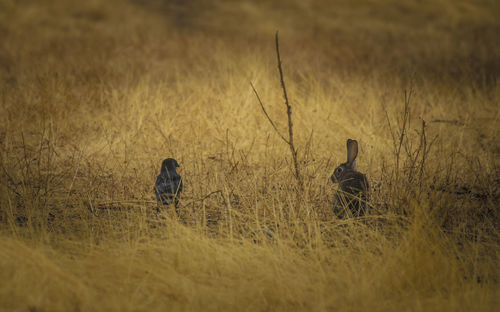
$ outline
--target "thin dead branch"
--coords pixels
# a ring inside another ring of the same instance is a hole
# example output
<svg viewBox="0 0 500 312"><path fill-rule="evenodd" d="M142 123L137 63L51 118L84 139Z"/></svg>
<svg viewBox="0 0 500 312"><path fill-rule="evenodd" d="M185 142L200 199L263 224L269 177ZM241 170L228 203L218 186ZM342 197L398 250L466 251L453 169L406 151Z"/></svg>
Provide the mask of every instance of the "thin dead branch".
<svg viewBox="0 0 500 312"><path fill-rule="evenodd" d="M280 54L279 49L279 43L278 32L276 32L275 38L277 59L281 85L283 90L283 94L287 111L288 125L289 135L288 144L290 148L292 154L294 165L295 173L295 177L298 183L301 190L303 190L303 183L299 165L298 166L297 151L294 144L293 126L292 115L292 108L289 103L288 96L286 90L286 86L284 80L283 70L282 70Z"/></svg>
<svg viewBox="0 0 500 312"><path fill-rule="evenodd" d="M270 123L273 127L276 132L282 140L288 144L290 144L290 142L282 135L273 121L268 114L264 106L262 101L261 101L260 97L251 81L250 84L258 100L262 110L265 115Z"/></svg>
<svg viewBox="0 0 500 312"><path fill-rule="evenodd" d="M292 116L292 107L289 102L281 63L281 59L279 49L279 42L278 33L277 31L275 36L276 52L281 85L283 91L283 95L287 111L288 125L288 139L284 137L278 129L276 125L267 112L260 97L253 84L250 81L250 84L257 98L261 108L265 115L268 120L276 132L282 140L288 144L291 152L293 161L294 169L294 175L297 181L300 192L304 189L302 176L299 165L298 158L298 153L294 143L293 123Z"/></svg>

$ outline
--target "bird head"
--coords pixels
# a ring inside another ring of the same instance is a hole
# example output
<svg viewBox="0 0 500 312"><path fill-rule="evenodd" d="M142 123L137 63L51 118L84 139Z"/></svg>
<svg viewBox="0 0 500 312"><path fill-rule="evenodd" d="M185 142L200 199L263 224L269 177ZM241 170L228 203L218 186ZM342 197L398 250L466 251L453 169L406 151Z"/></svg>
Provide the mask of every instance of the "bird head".
<svg viewBox="0 0 500 312"><path fill-rule="evenodd" d="M166 158L162 163L161 171L163 172L170 171L175 171L176 168L180 166L179 165L177 161L175 159L171 158Z"/></svg>

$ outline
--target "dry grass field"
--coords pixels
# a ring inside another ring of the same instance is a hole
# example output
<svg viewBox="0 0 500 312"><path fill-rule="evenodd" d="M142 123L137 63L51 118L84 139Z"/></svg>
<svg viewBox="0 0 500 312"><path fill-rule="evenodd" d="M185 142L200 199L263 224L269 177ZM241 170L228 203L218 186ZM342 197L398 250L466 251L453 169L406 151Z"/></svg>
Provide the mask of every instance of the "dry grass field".
<svg viewBox="0 0 500 312"><path fill-rule="evenodd" d="M135 0L81 1L48 0L0 1L0 311L468 311L495 311L500 305L500 20L500 2L492 0L398 1L394 0L186 1ZM335 167L346 159L345 142L348 137L359 140L358 167L370 180L369 212L363 217L339 219L331 211L337 186L329 180ZM174 157L179 161L184 187L178 216L171 206L158 212L153 186L163 158ZM301 183L297 182L290 150L267 120L249 83L253 84L280 133L288 134L287 116L277 65L274 36L278 29L285 82L290 100Z"/></svg>

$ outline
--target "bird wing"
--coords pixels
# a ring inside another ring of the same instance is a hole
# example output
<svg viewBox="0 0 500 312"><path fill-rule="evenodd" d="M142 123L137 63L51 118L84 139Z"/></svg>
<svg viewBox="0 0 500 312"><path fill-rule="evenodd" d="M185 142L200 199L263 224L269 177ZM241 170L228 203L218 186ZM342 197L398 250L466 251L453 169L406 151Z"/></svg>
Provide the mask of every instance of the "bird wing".
<svg viewBox="0 0 500 312"><path fill-rule="evenodd" d="M160 174L157 178L155 186L155 191L156 191L161 194L172 194L170 195L179 194L182 190L182 180L180 176L176 173L175 172L171 174Z"/></svg>

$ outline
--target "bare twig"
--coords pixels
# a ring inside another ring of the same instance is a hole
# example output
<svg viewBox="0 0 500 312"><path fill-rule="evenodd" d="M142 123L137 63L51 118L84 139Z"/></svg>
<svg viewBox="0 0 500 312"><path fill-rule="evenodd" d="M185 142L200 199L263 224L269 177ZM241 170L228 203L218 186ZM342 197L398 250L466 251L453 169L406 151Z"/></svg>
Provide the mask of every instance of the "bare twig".
<svg viewBox="0 0 500 312"><path fill-rule="evenodd" d="M281 85L287 111L288 125L288 139L283 136L278 129L276 125L273 121L268 114L258 93L252 83L250 82L252 88L266 117L282 140L288 144L291 152L294 166L294 174L298 184L300 191L303 191L303 182L298 161L298 154L297 149L294 144L293 122L292 119L292 108L289 101L284 80L283 70L282 70L280 53L279 52L279 44L278 33L277 31L275 36L276 52Z"/></svg>
<svg viewBox="0 0 500 312"><path fill-rule="evenodd" d="M196 200L198 201L202 201L210 197L215 194L222 194L222 191L220 190L215 190L217 191L213 191L205 195L199 199Z"/></svg>
<svg viewBox="0 0 500 312"><path fill-rule="evenodd" d="M397 151L397 141L395 135L395 131L393 131L393 130L389 116L384 100L382 100L382 107L385 113L386 118L391 136L393 141L394 152L396 155Z"/></svg>
<svg viewBox="0 0 500 312"><path fill-rule="evenodd" d="M429 154L430 150L432 146L436 141L438 136L436 134L434 137L430 142L428 142L427 137L425 130L426 128L426 124L424 120L422 120L422 130L423 142L422 153L423 151L420 167L420 174L419 181L420 179L420 184L422 184L422 178L425 165L426 164L426 160Z"/></svg>
<svg viewBox="0 0 500 312"><path fill-rule="evenodd" d="M408 93L405 89L404 96L404 105L403 122L401 128L399 142L399 144L396 150L397 159L396 170L400 169L399 168L400 155L403 142L406 132L407 128L407 124L409 120L409 107L412 93L412 89L410 89Z"/></svg>
<svg viewBox="0 0 500 312"><path fill-rule="evenodd" d="M297 157L297 150L294 145L293 132L292 112L292 108L289 102L287 94L285 85L283 72L281 64L281 60L279 50L279 43L278 32L276 32L275 38L277 59L279 72L280 76L281 85L283 90L283 94L287 110L288 124L289 135L288 144L290 148L292 155L294 164L295 172L295 177L297 180L301 189L303 189L302 177L301 175Z"/></svg>
<svg viewBox="0 0 500 312"><path fill-rule="evenodd" d="M251 81L250 83L252 88L258 100L262 110L270 123L273 127L276 132L280 137L280 138L288 144L290 144L288 140L282 135L273 121L268 114L260 98L260 97Z"/></svg>
<svg viewBox="0 0 500 312"><path fill-rule="evenodd" d="M192 198L189 202L185 203L187 204L179 203L179 207L181 208L186 207L190 204L192 204L196 202L201 202L215 194L223 194L222 191L223 190L215 190L217 191L213 191L199 198Z"/></svg>
<svg viewBox="0 0 500 312"><path fill-rule="evenodd" d="M447 120L439 119L435 119L430 122L435 123L446 123L458 126L464 126L465 124L464 122L457 120Z"/></svg>

